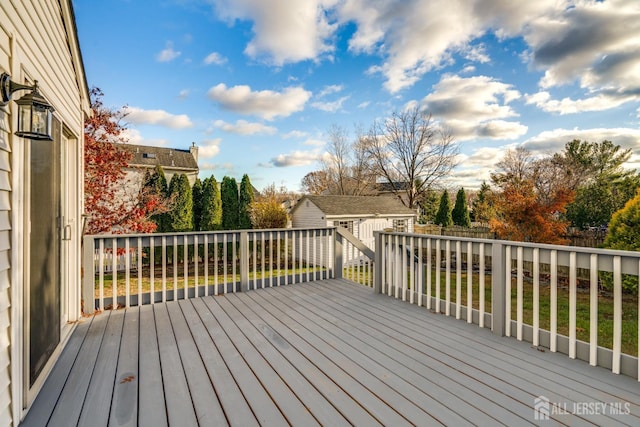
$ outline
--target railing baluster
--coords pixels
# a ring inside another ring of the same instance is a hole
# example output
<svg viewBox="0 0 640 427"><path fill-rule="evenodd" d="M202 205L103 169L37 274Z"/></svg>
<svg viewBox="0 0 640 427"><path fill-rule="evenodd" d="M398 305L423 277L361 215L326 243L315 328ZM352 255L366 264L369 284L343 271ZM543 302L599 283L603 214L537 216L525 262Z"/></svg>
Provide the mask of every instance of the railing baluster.
<svg viewBox="0 0 640 427"><path fill-rule="evenodd" d="M219 281L218 258L218 253L219 255L218 246L218 234L213 234L213 242L214 276L214 294L216 297L219 293Z"/></svg>
<svg viewBox="0 0 640 427"><path fill-rule="evenodd" d="M455 312L456 319L460 319L461 315L461 293L462 289L461 278L462 275L461 270L462 261L461 250L461 245L460 241L456 241L456 297L455 295L456 314Z"/></svg>
<svg viewBox="0 0 640 427"><path fill-rule="evenodd" d="M473 244L470 240L467 244L467 322L472 324L473 320Z"/></svg>
<svg viewBox="0 0 640 427"><path fill-rule="evenodd" d="M173 239L173 260L172 264L173 270L173 288L174 300L178 300L178 243L177 245L178 239L177 235L174 235L172 241Z"/></svg>
<svg viewBox="0 0 640 427"><path fill-rule="evenodd" d="M523 278L524 274L523 263L523 249L520 245L517 248L517 281L516 302L517 312L516 310L517 321L517 325L516 334L517 340L522 341L523 331ZM509 294L507 294L507 298L511 298Z"/></svg>
<svg viewBox="0 0 640 427"><path fill-rule="evenodd" d="M138 287L138 298L137 305L139 306L143 305L142 294L142 289L143 267L143 255L142 240L139 236L137 239L137 265L138 269L137 273Z"/></svg>
<svg viewBox="0 0 640 427"><path fill-rule="evenodd" d="M423 306L423 292L424 294L423 285L424 287L423 278L423 239L418 237L418 263L417 280L418 286L417 284L418 290L418 306Z"/></svg>
<svg viewBox="0 0 640 427"><path fill-rule="evenodd" d="M445 269L445 315L448 316L450 315L451 291L451 244L450 246L451 241L447 239L445 242L445 260L446 264Z"/></svg>
<svg viewBox="0 0 640 427"><path fill-rule="evenodd" d="M540 306L539 302L540 296L539 269L539 248L534 248L533 251L533 326L533 346L537 347L539 344L539 324Z"/></svg>
<svg viewBox="0 0 640 427"><path fill-rule="evenodd" d="M591 254L590 259L590 351L589 362L591 366L597 366L598 327L598 254Z"/></svg>
<svg viewBox="0 0 640 427"><path fill-rule="evenodd" d="M479 302L479 327L484 328L485 312L486 308L485 307L486 298L485 300L485 244L480 242L479 249L479 296L478 294Z"/></svg>
<svg viewBox="0 0 640 427"><path fill-rule="evenodd" d="M408 263L409 261L409 268L408 266L409 276L410 300L411 305L416 303L416 276L414 258L414 250L415 244L414 246L415 237L409 237L409 245L410 253Z"/></svg>
<svg viewBox="0 0 640 427"><path fill-rule="evenodd" d="M187 235L183 235L183 271L184 293L184 299L189 299L189 284L188 279L189 281L188 272L188 239Z"/></svg>
<svg viewBox="0 0 640 427"><path fill-rule="evenodd" d="M613 256L613 299L613 343L612 368L612 372L616 374L620 374L621 354L622 317L622 283L621 260L621 256Z"/></svg>
<svg viewBox="0 0 640 427"><path fill-rule="evenodd" d="M431 309L432 305L431 297L432 293L431 285L432 267L432 249L431 242L432 242L431 238L427 238L427 259L426 280L426 284L427 306L426 304L427 309Z"/></svg>
<svg viewBox="0 0 640 427"><path fill-rule="evenodd" d="M222 248L223 254L222 252L223 272L223 293L225 294L228 292L227 287L227 235L226 233L222 235L223 242L222 243Z"/></svg>
<svg viewBox="0 0 640 427"><path fill-rule="evenodd" d="M436 243L435 276L435 312L439 314L441 309L440 304L440 291L441 285L440 281L441 265L441 240L437 238Z"/></svg>
<svg viewBox="0 0 640 427"><path fill-rule="evenodd" d="M504 273L505 277L505 314L504 312L505 320L505 336L510 337L511 335L511 270L512 266L511 251L511 246L506 244L505 249L505 269Z"/></svg>
<svg viewBox="0 0 640 427"><path fill-rule="evenodd" d="M162 248L162 302L167 302L166 289L166 275L167 265L166 240L166 236L162 236L161 242ZM175 300L175 293L174 298Z"/></svg>
<svg viewBox="0 0 640 427"><path fill-rule="evenodd" d="M128 308L130 307L130 242L129 238L125 238L125 297L125 307Z"/></svg>
<svg viewBox="0 0 640 427"><path fill-rule="evenodd" d="M209 273L209 255L208 246L209 242L208 239L209 235L205 234L203 237L203 244L204 256L203 265L204 263L203 270L204 278L205 296L209 296L212 292L209 288L209 279L208 281Z"/></svg>
<svg viewBox="0 0 640 427"><path fill-rule="evenodd" d="M118 277L117 254L117 238L113 238L112 241L112 309L117 309L118 305L117 299L118 289L118 282L117 284Z"/></svg>
<svg viewBox="0 0 640 427"><path fill-rule="evenodd" d="M104 305L104 276L105 264L104 266L105 254L104 239L100 237L99 242L99 257L98 261L99 269L99 307L102 312L105 308Z"/></svg>
<svg viewBox="0 0 640 427"><path fill-rule="evenodd" d="M576 357L576 313L577 291L576 264L576 252L570 252L569 255L569 325L569 357L573 359Z"/></svg>
<svg viewBox="0 0 640 427"><path fill-rule="evenodd" d="M151 304L155 304L155 285L154 281L155 265L155 250L154 237L150 237L150 245L149 249L150 257L149 255L150 262L149 260L150 268L149 272L150 288L150 296Z"/></svg>
<svg viewBox="0 0 640 427"><path fill-rule="evenodd" d="M266 266L265 268L266 262L265 237L265 233L263 230L261 233L261 288L265 288L265 280L266 282L265 276Z"/></svg>
<svg viewBox="0 0 640 427"><path fill-rule="evenodd" d="M236 263L237 257L237 234L235 233L233 234L232 235L232 266L233 288L233 292L238 292L237 285L237 281L236 277L237 271Z"/></svg>
<svg viewBox="0 0 640 427"><path fill-rule="evenodd" d="M196 233L193 237L194 241L194 251L193 249L194 257L194 297L199 297L199 280L198 263L199 253L198 236Z"/></svg>
<svg viewBox="0 0 640 427"><path fill-rule="evenodd" d="M407 290L407 250L408 252L406 235L402 237L402 254L401 258L402 262L401 275L402 273L402 300L406 302Z"/></svg>
<svg viewBox="0 0 640 427"><path fill-rule="evenodd" d="M557 250L551 250L550 259L550 306L550 352L557 352Z"/></svg>

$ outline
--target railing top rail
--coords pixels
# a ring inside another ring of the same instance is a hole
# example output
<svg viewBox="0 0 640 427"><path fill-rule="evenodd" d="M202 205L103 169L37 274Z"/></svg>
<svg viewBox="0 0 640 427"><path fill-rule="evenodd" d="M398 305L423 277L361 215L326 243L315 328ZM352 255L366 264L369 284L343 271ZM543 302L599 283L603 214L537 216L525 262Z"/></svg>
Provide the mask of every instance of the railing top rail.
<svg viewBox="0 0 640 427"><path fill-rule="evenodd" d="M196 236L200 235L221 234L238 234L242 232L256 233L263 232L281 232L304 231L327 230L333 230L337 227L331 226L329 227L316 227L294 228L264 229L221 230L203 231L176 232L156 233L144 233L122 234L106 234L86 235L83 237L90 237L96 239L111 239L116 238L120 239L129 238L136 238L140 237L144 238L155 237L167 237L177 235Z"/></svg>
<svg viewBox="0 0 640 427"><path fill-rule="evenodd" d="M631 251L572 246L547 244L541 243L525 242L491 239L486 239L466 237L448 236L415 233L387 232L381 230L376 232L389 235L399 235L406 236L438 239L445 240L466 242L470 241L480 243L494 244L494 243L511 246L527 248L536 248L550 250L554 250L566 252L572 252L588 254L594 254L610 256L616 256L640 258L640 252L636 251Z"/></svg>

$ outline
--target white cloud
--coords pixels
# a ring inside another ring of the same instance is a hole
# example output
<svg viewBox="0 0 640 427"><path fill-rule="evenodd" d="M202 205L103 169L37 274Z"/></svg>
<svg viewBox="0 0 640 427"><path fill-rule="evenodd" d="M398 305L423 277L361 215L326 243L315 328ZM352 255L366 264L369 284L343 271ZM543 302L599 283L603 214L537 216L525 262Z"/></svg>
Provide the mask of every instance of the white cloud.
<svg viewBox="0 0 640 427"><path fill-rule="evenodd" d="M532 19L524 38L531 48L531 61L534 66L544 71L544 76L540 82L540 86L545 89L577 82L588 95L583 100L566 98L559 101L551 99L537 105L547 111L564 114L585 111L597 111L615 107L624 103L640 100L640 4L634 1L614 0L603 2L582 0L550 16L544 16Z"/></svg>
<svg viewBox="0 0 640 427"><path fill-rule="evenodd" d="M254 115L267 120L272 120L277 117L286 117L297 111L302 111L305 104L311 96L311 92L305 90L301 87L290 87L286 88L281 92L277 92L269 90L257 91L252 91L250 87L245 85L240 85L228 88L225 84L221 83L209 89L208 94L210 99L218 103L224 108L238 113Z"/></svg>
<svg viewBox="0 0 640 427"><path fill-rule="evenodd" d="M222 140L219 138L208 140L202 141L198 149L198 153L199 157L205 158L209 158L214 157L220 152L220 145Z"/></svg>
<svg viewBox="0 0 640 427"><path fill-rule="evenodd" d="M175 59L181 55L181 52L173 50L173 45L171 42L167 42L166 47L156 55L156 60L159 62L169 62Z"/></svg>
<svg viewBox="0 0 640 427"><path fill-rule="evenodd" d="M203 62L207 65L213 64L218 65L222 65L226 63L227 62L227 58L223 57L223 56L216 52L212 52L204 58Z"/></svg>
<svg viewBox="0 0 640 427"><path fill-rule="evenodd" d="M622 96L613 95L602 93L589 97L575 100L567 97L560 100L552 99L550 93L546 91L541 91L531 95L526 95L526 103L535 105L544 111L552 113L558 113L562 115L584 112L595 111L602 111L617 107L627 102L632 101L638 97L634 95Z"/></svg>
<svg viewBox="0 0 640 427"><path fill-rule="evenodd" d="M591 142L600 142L604 140L609 140L625 149L632 149L635 156L640 156L640 129L624 128L606 128L580 129L561 129L561 128L543 132L538 135L526 140L523 144L526 148L535 153L550 153L562 151L566 143L574 139L578 139Z"/></svg>
<svg viewBox="0 0 640 427"><path fill-rule="evenodd" d="M301 138L305 137L309 134L308 133L304 131L295 130L291 131L281 135L283 139L284 138L286 139L293 138Z"/></svg>
<svg viewBox="0 0 640 427"><path fill-rule="evenodd" d="M313 150L311 151L295 151L285 154L281 154L276 157L271 159L268 164L263 166L287 167L296 166L304 166L312 164L321 159L322 155L319 150Z"/></svg>
<svg viewBox="0 0 640 427"><path fill-rule="evenodd" d="M184 89L180 91L177 98L184 99L188 98L190 91L186 89Z"/></svg>
<svg viewBox="0 0 640 427"><path fill-rule="evenodd" d="M275 65L279 66L286 63L307 60L315 60L319 55L331 53L334 49L330 42L331 37L335 29L335 25L329 21L328 14L324 12L335 4L337 0L281 0L276 2L260 0L213 0L219 16L231 23L237 20L243 20L252 21L254 37L245 48L245 53L252 58L262 58Z"/></svg>
<svg viewBox="0 0 640 427"><path fill-rule="evenodd" d="M471 42L493 28L500 38L519 34L524 26L532 19L543 14L555 5L555 0L542 0L530 2L515 2L508 0L381 0L373 2L366 0L345 0L338 9L341 20L356 22L357 30L349 42L350 49L356 52L379 53L386 59L382 65L374 67L372 71L382 73L385 78L385 88L394 93L415 83L426 73L449 63L453 53L469 54L482 61L488 59L482 50L469 48Z"/></svg>
<svg viewBox="0 0 640 427"><path fill-rule="evenodd" d="M470 74L476 71L476 67L472 65L467 65L469 66L465 66L460 72L462 74Z"/></svg>
<svg viewBox="0 0 640 427"><path fill-rule="evenodd" d="M468 47L466 51L463 52L463 57L468 60L476 62L485 63L490 62L490 58L486 51L486 47L484 44L480 44L480 45Z"/></svg>
<svg viewBox="0 0 640 427"><path fill-rule="evenodd" d="M368 107L371 103L370 101L365 101L361 103L358 106L359 109L363 109Z"/></svg>
<svg viewBox="0 0 640 427"><path fill-rule="evenodd" d="M433 114L435 118L442 120L444 125L452 130L454 137L458 140L465 140L477 138L500 139L514 139L526 133L527 127L516 121L507 121L503 119L519 116L509 103L520 98L520 93L511 86L486 76L462 77L455 75L446 75L434 86L434 90L421 101L429 113Z"/></svg>
<svg viewBox="0 0 640 427"><path fill-rule="evenodd" d="M309 138L302 143L305 145L312 146L323 147L326 145L326 141L319 139Z"/></svg>
<svg viewBox="0 0 640 427"><path fill-rule="evenodd" d="M349 96L344 96L335 101L329 102L323 102L317 101L309 104L314 108L327 112L335 112L341 109L344 102L349 99Z"/></svg>
<svg viewBox="0 0 640 427"><path fill-rule="evenodd" d="M261 123L251 122L244 120L239 120L234 124L228 123L221 120L216 120L213 125L226 132L242 135L254 135L259 134L272 135L278 132L275 127L265 125Z"/></svg>
<svg viewBox="0 0 640 427"><path fill-rule="evenodd" d="M193 125L188 116L183 114L179 115L175 115L162 110L145 110L135 107L125 107L126 116L125 120L130 123L137 124L157 125L174 129L183 129L192 127Z"/></svg>
<svg viewBox="0 0 640 427"><path fill-rule="evenodd" d="M337 93L343 90L343 86L341 85L327 85L329 86L325 86L317 95L316 94L317 98L321 98L330 94Z"/></svg>

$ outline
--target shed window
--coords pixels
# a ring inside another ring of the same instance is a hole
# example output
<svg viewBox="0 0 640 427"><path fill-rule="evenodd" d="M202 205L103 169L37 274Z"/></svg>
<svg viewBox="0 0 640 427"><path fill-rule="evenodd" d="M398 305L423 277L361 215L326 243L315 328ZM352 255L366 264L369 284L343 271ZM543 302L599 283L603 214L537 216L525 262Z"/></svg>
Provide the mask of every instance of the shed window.
<svg viewBox="0 0 640 427"><path fill-rule="evenodd" d="M339 227L341 227L346 229L350 232L353 233L353 221L334 221L334 226Z"/></svg>
<svg viewBox="0 0 640 427"><path fill-rule="evenodd" d="M156 153L143 153L143 158L155 159L156 157Z"/></svg>
<svg viewBox="0 0 640 427"><path fill-rule="evenodd" d="M406 232L407 230L407 221L404 219L400 219L396 220L393 220L393 230L397 232Z"/></svg>

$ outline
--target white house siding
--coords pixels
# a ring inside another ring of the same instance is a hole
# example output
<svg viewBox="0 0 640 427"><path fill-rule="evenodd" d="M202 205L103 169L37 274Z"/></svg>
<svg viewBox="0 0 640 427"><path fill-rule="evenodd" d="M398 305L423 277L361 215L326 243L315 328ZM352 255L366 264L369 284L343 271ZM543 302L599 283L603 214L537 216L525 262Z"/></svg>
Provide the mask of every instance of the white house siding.
<svg viewBox="0 0 640 427"><path fill-rule="evenodd" d="M328 225L328 223L323 212L313 203L307 200L303 200L296 206L294 214L292 218L292 228L301 228L324 227ZM329 225L333 226L333 222Z"/></svg>
<svg viewBox="0 0 640 427"><path fill-rule="evenodd" d="M6 426L11 425L11 398L10 337L10 280L11 236L10 211L11 207L10 198L11 193L10 180L10 159L7 126L7 113L0 107L0 426Z"/></svg>
<svg viewBox="0 0 640 427"><path fill-rule="evenodd" d="M69 255L62 267L70 295L78 296L67 308L68 320L76 320L79 313L80 245L82 201L82 141L84 116L89 113L89 103L70 2L65 0L4 1L0 2L0 72L6 72L18 83L38 81L41 94L55 107L55 115L63 124L67 142L68 157L64 160L69 170L65 177L66 187L62 189L69 199L65 207L72 238L65 250ZM25 141L12 135L17 120L15 116L16 106L12 100L5 108L0 107L0 427L18 424L23 414L22 387L21 373L23 317L22 308L25 264L24 257L24 238L29 234L25 220L25 178L30 167L25 162ZM27 92L19 92L13 95L15 100Z"/></svg>

